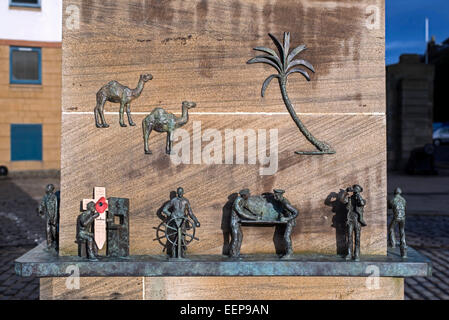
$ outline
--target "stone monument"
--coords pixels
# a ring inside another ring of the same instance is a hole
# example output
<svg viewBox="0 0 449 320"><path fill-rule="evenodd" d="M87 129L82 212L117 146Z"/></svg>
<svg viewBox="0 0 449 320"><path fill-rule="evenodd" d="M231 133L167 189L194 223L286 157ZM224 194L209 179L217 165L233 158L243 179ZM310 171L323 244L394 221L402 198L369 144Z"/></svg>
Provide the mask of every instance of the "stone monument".
<svg viewBox="0 0 449 320"><path fill-rule="evenodd" d="M378 290L369 290L366 285L367 266L387 258L385 70L385 0L336 1L310 0L186 0L162 1L119 0L107 5L100 1L64 0L60 236L59 255L67 260L77 255L76 224L81 199L96 185L105 186L109 193L129 198L132 208L129 218L129 262L98 261L82 265L79 290L67 290L64 268L58 276L41 279L41 299L108 299L112 298L137 299L286 299L402 299L404 287L402 273L397 273L408 262L394 258L402 267L382 269ZM231 208L238 191L246 188L256 195L278 189L286 190L289 203L300 212L288 235L288 259L281 261L275 254L277 225L258 228L242 226L244 237L240 250L241 260L227 259L231 239L230 220ZM161 247L154 239L154 228L162 223L161 208L180 184L188 193L188 198L202 227L197 229L198 240L190 244L186 261L163 261L182 267L169 269L172 276L156 275L155 268L129 269L134 257L145 255L151 264L160 264ZM260 97L261 81L269 76L267 67L261 64L246 64L254 55L253 47L276 48L267 33L281 40L284 49L308 46L299 57L314 67L309 80L293 75L281 83L281 92L288 90L288 96L280 93L274 82L264 89L264 98ZM361 262L347 261L339 255L343 228L335 227L341 213L337 197L340 186L363 185L366 204L364 215L366 222L360 242ZM119 127L117 109L100 113L110 128L97 128L93 119L97 90L112 79L124 84L133 84L138 76L150 72L152 81L132 103L132 114L137 126ZM141 123L152 110L159 107L180 118L179 103L194 100L198 107L190 110L188 123L170 133L170 154L164 152L167 136L158 134L151 135L152 156L143 152ZM222 274L211 274L209 270L188 267L196 255L210 255ZM258 255L274 266L269 275L257 268ZM323 261L323 268L310 272L309 259ZM249 263L250 267L240 271L233 267L235 263ZM299 122L292 118L294 113L307 129L298 133ZM276 267L280 262L292 268ZM104 262L105 269L93 267Z"/></svg>

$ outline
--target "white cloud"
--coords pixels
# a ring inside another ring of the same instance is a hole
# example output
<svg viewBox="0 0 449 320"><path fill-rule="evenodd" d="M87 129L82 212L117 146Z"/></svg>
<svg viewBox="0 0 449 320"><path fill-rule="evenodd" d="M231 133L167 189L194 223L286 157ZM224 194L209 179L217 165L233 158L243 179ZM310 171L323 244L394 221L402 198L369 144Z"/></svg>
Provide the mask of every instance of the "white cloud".
<svg viewBox="0 0 449 320"><path fill-rule="evenodd" d="M386 50L405 49L420 49L424 47L425 47L425 41L391 41L386 44Z"/></svg>

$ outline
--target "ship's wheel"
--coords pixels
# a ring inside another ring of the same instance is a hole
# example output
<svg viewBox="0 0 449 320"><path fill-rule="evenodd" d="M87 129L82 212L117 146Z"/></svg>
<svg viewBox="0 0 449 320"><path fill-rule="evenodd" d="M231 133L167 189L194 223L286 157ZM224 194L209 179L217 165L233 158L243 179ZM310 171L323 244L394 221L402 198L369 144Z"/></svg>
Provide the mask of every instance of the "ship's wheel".
<svg viewBox="0 0 449 320"><path fill-rule="evenodd" d="M186 248L193 240L200 240L195 236L196 230L195 223L188 217L182 217L180 218L174 218L168 219L160 223L158 227L153 227L156 231L156 238L152 241L157 241L164 247L163 251L165 251L169 244L173 248L177 247L179 243ZM181 234L181 238L179 240L179 234Z"/></svg>

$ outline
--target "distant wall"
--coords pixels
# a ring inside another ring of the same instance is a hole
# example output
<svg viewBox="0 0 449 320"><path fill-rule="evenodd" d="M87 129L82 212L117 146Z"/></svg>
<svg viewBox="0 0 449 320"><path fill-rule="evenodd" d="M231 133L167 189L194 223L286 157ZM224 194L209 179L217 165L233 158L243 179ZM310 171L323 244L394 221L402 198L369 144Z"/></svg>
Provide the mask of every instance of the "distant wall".
<svg viewBox="0 0 449 320"><path fill-rule="evenodd" d="M387 140L388 168L392 170L403 170L407 162L411 152L414 148L421 147L428 143L432 143L432 139L434 76L435 69L433 65L427 65L421 62L419 55L402 55L399 64L387 66Z"/></svg>
<svg viewBox="0 0 449 320"><path fill-rule="evenodd" d="M428 45L429 63L435 66L434 98L434 122L449 122L449 89L448 91L449 83L449 38L440 44L436 43L434 38L432 38Z"/></svg>
<svg viewBox="0 0 449 320"><path fill-rule="evenodd" d="M2 0L0 3L0 39L8 39L33 41L62 42L62 0L41 0L41 8L33 8L9 7L9 0Z"/></svg>

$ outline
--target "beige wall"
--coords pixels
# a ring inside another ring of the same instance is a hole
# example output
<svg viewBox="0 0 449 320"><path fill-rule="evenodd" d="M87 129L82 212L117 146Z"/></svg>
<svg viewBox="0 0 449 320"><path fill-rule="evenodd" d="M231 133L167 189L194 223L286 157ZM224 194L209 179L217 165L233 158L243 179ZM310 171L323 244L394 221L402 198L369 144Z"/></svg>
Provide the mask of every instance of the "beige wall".
<svg viewBox="0 0 449 320"><path fill-rule="evenodd" d="M6 165L11 171L28 170L60 169L60 163L61 103L61 51L60 44L51 44L51 47L45 47L46 43L33 43L28 45L42 47L42 85L32 85L10 84L9 75L10 56L9 58L10 45L18 45L27 46L26 41L15 42L1 41L0 46L0 107L2 111L2 117L0 117L0 165ZM11 123L18 124L25 123L42 124L43 134L43 161L11 161L10 148L10 127Z"/></svg>

